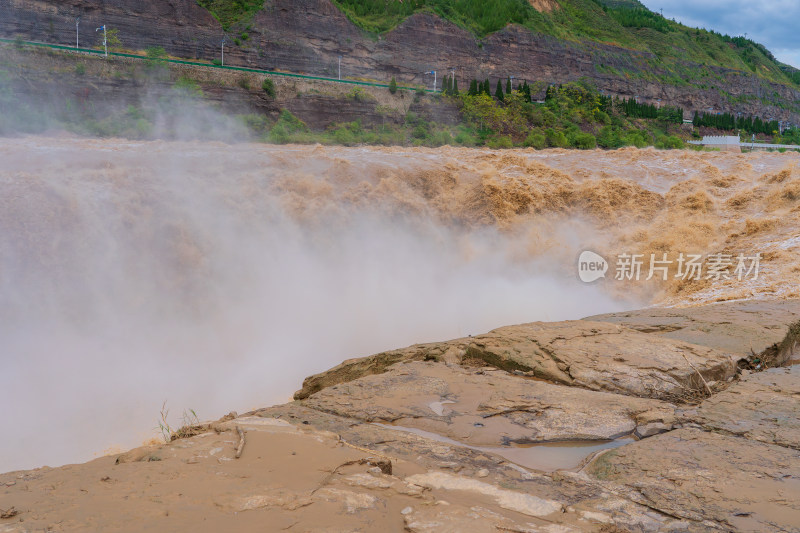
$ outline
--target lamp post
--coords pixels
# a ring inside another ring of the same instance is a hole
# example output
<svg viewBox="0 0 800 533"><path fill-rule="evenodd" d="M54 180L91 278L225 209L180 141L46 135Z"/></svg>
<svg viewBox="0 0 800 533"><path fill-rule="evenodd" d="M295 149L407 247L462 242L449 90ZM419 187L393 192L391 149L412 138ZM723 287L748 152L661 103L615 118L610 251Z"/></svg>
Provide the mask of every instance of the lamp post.
<svg viewBox="0 0 800 533"><path fill-rule="evenodd" d="M338 79L341 80L341 67L342 55L338 56Z"/></svg>
<svg viewBox="0 0 800 533"><path fill-rule="evenodd" d="M96 29L96 32L100 30L103 30L103 41L105 58L107 59L107 37L106 26L104 25L101 27Z"/></svg>
<svg viewBox="0 0 800 533"><path fill-rule="evenodd" d="M433 92L436 92L437 78L437 72L434 70L424 73L426 74L430 74L434 75L433 90Z"/></svg>
<svg viewBox="0 0 800 533"><path fill-rule="evenodd" d="M80 17L77 17L75 22L76 28L76 51L79 47L79 27Z"/></svg>

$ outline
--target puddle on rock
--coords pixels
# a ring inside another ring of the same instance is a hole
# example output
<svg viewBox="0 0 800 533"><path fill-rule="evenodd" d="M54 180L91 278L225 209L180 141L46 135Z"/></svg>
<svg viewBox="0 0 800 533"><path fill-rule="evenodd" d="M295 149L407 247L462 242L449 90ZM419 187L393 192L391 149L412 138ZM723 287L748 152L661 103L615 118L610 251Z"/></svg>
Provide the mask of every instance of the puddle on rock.
<svg viewBox="0 0 800 533"><path fill-rule="evenodd" d="M429 408L438 416L443 416L445 409L444 404L452 404L457 403L451 400L442 400L444 401L432 402L428 404Z"/></svg>
<svg viewBox="0 0 800 533"><path fill-rule="evenodd" d="M634 437L626 437L613 440L593 441L566 441L528 444L512 444L508 446L500 446L486 447L469 445L441 435L423 430L401 426L376 423L373 424L388 429L413 433L422 437L452 445L492 454L498 455L517 465L530 469L548 472L559 470L566 470L578 468L585 459L595 452L607 449L619 447L635 441Z"/></svg>

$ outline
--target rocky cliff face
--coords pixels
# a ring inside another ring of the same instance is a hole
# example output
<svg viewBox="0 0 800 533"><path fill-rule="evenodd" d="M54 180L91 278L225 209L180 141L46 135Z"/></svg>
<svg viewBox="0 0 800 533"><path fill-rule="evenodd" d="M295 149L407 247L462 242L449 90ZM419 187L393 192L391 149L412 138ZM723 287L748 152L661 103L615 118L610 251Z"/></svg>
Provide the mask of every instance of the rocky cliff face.
<svg viewBox="0 0 800 533"><path fill-rule="evenodd" d="M247 28L238 29L248 35L237 46L229 35L225 62L259 68L283 70L336 77L341 56L342 76L387 80L392 76L403 82L432 85L432 79L422 73L436 69L441 75L453 68L462 84L473 77L494 79L507 76L550 83L560 83L588 76L606 93L680 106L688 110L724 110L800 122L796 101L800 101L800 90L735 70L707 67L705 78L691 80L694 86L665 84L641 73L656 74L652 54L596 43L571 43L510 26L481 40L453 24L429 14L416 14L389 33L376 39L358 29L328 0L268 0ZM0 34L8 37L17 35L36 40L69 44L75 41L75 17L81 16L82 46L96 46L102 41L93 29L103 24L118 29L124 47L139 49L160 45L176 56L210 60L219 56L223 32L219 23L193 0L171 0L166 2L122 0L70 0L66 2L10 0L0 7ZM608 73L616 70L635 74L628 78Z"/></svg>

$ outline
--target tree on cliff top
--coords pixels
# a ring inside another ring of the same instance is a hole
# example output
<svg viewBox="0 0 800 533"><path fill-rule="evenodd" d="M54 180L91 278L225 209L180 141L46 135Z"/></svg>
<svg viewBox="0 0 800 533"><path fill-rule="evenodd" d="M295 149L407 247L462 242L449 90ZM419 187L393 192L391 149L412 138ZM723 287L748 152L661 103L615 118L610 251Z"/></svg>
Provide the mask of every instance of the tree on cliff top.
<svg viewBox="0 0 800 533"><path fill-rule="evenodd" d="M105 36L108 48L114 51L122 51L122 43L119 37L119 33L118 29L108 29Z"/></svg>

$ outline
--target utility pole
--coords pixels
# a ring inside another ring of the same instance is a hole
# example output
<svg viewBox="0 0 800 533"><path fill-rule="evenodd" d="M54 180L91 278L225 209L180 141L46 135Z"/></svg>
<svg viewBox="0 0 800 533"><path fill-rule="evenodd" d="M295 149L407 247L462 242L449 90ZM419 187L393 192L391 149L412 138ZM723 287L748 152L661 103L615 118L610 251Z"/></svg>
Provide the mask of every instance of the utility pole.
<svg viewBox="0 0 800 533"><path fill-rule="evenodd" d="M76 20L75 25L76 23L76 51L79 47L79 27L80 17L77 17Z"/></svg>
<svg viewBox="0 0 800 533"><path fill-rule="evenodd" d="M106 26L104 25L101 27L96 29L96 32L102 29L103 31L103 42L105 54L105 56L106 60L108 56L107 51L107 39Z"/></svg>
<svg viewBox="0 0 800 533"><path fill-rule="evenodd" d="M341 62L342 58L341 54L338 58L338 79L341 80Z"/></svg>
<svg viewBox="0 0 800 533"><path fill-rule="evenodd" d="M511 75L510 77L509 75L510 83L512 91L513 93L514 88L513 84L514 82L515 76Z"/></svg>
<svg viewBox="0 0 800 533"><path fill-rule="evenodd" d="M225 40L225 36L223 36L223 38L221 42L221 66L224 66L224 50Z"/></svg>

